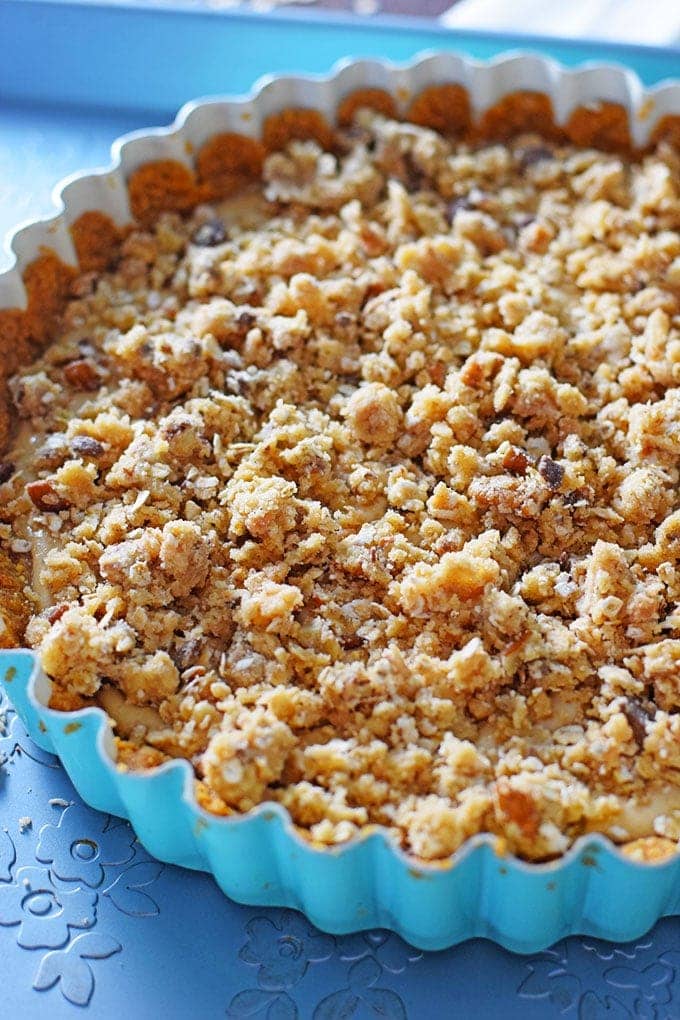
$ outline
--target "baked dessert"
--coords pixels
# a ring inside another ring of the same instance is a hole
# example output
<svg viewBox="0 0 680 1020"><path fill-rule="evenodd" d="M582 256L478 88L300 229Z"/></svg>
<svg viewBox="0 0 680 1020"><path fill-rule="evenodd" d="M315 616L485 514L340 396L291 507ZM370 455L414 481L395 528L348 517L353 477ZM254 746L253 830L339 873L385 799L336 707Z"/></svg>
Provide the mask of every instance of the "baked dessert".
<svg viewBox="0 0 680 1020"><path fill-rule="evenodd" d="M44 354L10 379L15 425L0 471L4 644L27 641L53 681L51 705L67 710L99 703L114 719L120 768L144 768L179 755L194 763L198 803L217 813L244 812L263 801L280 801L307 838L322 846L345 842L370 823L386 826L409 853L428 861L444 860L475 832L495 832L499 847L532 861L557 857L583 832L601 831L644 860L676 852L680 839L680 155L665 141L641 157L583 148L561 138L521 134L500 144L459 139L355 105L333 137L267 139L263 164L225 200L161 214L149 178L138 179L133 205L146 225L126 234L115 262L64 281L71 297Z"/></svg>

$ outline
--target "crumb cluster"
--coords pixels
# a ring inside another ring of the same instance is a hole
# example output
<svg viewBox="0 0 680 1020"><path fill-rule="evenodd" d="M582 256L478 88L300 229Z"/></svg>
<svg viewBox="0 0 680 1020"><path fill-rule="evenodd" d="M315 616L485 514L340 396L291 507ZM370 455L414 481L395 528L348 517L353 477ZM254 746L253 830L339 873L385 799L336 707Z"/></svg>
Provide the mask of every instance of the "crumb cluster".
<svg viewBox="0 0 680 1020"><path fill-rule="evenodd" d="M178 755L193 762L199 802L216 813L243 812L265 800L283 803L296 825L316 844L342 844L369 823L385 825L408 852L427 861L446 858L475 832L495 833L500 846L532 861L558 856L583 832L600 831L645 857L677 848L680 831L680 155L664 142L637 160L524 135L504 145L455 143L431 130L361 110L341 133L339 151L298 139L266 157L261 177L232 198L128 233L115 269L79 275L57 336L44 355L10 381L19 426L0 469L0 571L7 574L6 629L22 597L31 600L26 636L53 682L52 705L65 709L101 703L115 720L120 764L140 769Z"/></svg>

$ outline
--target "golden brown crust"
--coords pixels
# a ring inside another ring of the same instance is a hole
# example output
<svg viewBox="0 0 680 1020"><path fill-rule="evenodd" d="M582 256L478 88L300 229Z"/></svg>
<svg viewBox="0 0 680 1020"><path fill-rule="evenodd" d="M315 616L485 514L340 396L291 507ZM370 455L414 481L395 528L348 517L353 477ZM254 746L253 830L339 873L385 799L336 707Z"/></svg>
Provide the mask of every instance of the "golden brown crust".
<svg viewBox="0 0 680 1020"><path fill-rule="evenodd" d="M81 272L101 272L111 267L118 255L123 233L106 214L95 210L82 213L71 226L71 232Z"/></svg>
<svg viewBox="0 0 680 1020"><path fill-rule="evenodd" d="M17 309L0 309L0 377L6 377L14 371L17 365L25 363L29 350L27 346L27 327L25 313Z"/></svg>
<svg viewBox="0 0 680 1020"><path fill-rule="evenodd" d="M484 112L474 130L475 135L483 139L507 140L525 132L533 132L546 138L557 140L564 136L563 130L556 125L551 98L543 93L524 90L508 94Z"/></svg>
<svg viewBox="0 0 680 1020"><path fill-rule="evenodd" d="M58 711L69 712L79 710L92 702L73 691L69 691L56 685L53 685L50 696L49 707Z"/></svg>
<svg viewBox="0 0 680 1020"><path fill-rule="evenodd" d="M676 149L680 150L680 115L665 115L657 123L651 133L650 140L650 146L654 146L662 142L667 143Z"/></svg>
<svg viewBox="0 0 680 1020"><path fill-rule="evenodd" d="M600 102L578 107L571 114L565 128L566 136L577 145L587 147L595 147L603 151L620 152L629 152L631 148L631 138L627 111L622 105L609 102Z"/></svg>
<svg viewBox="0 0 680 1020"><path fill-rule="evenodd" d="M54 252L48 249L43 249L42 254L27 267L23 277L27 295L28 303L25 315L25 333L35 346L42 347L54 332L70 293L70 289L76 274L74 268L63 263Z"/></svg>
<svg viewBox="0 0 680 1020"><path fill-rule="evenodd" d="M469 131L471 124L471 108L468 90L463 85L447 83L428 87L414 98L408 110L408 119L415 124L430 128L447 136L465 135Z"/></svg>
<svg viewBox="0 0 680 1020"><path fill-rule="evenodd" d="M134 217L139 223L146 225L153 223L162 211L188 212L201 197L193 173L182 163L172 160L160 160L147 163L133 172L128 180L128 188L131 209Z"/></svg>
<svg viewBox="0 0 680 1020"><path fill-rule="evenodd" d="M397 108L395 100L391 93L383 89L377 88L367 88L354 91L343 98L338 106L336 114L337 123L343 127L349 126L353 120L357 111L362 108L372 109L388 117L397 119Z"/></svg>
<svg viewBox="0 0 680 1020"><path fill-rule="evenodd" d="M4 450L9 440L12 429L11 398L5 380L0 379L0 450Z"/></svg>
<svg viewBox="0 0 680 1020"><path fill-rule="evenodd" d="M4 450L10 434L12 422L10 399L6 381L19 365L28 363L31 348L27 338L25 313L17 309L2 309L0 313L0 451Z"/></svg>
<svg viewBox="0 0 680 1020"><path fill-rule="evenodd" d="M233 132L226 132L214 136L202 146L197 155L196 170L199 183L206 188L206 198L212 200L226 197L251 180L259 178L265 154L265 147L259 140Z"/></svg>
<svg viewBox="0 0 680 1020"><path fill-rule="evenodd" d="M264 121L262 134L262 140L265 147L269 152L281 150L293 139L302 140L316 140L323 149L333 149L335 140L334 132L323 115L317 110L306 108L290 108L277 113L269 115Z"/></svg>

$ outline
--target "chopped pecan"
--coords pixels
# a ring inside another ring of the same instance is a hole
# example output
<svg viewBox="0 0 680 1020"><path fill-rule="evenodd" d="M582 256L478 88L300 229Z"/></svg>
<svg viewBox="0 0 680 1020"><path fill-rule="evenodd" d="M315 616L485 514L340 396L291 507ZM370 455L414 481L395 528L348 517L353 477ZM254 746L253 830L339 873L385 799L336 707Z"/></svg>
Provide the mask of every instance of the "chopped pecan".
<svg viewBox="0 0 680 1020"><path fill-rule="evenodd" d="M457 197L450 201L446 210L446 215L449 223L453 224L458 212L469 211L486 208L492 196L479 188L473 188L465 194Z"/></svg>
<svg viewBox="0 0 680 1020"><path fill-rule="evenodd" d="M78 340L78 347L80 352L83 357L90 357L96 355L96 350L91 340L86 338Z"/></svg>
<svg viewBox="0 0 680 1020"><path fill-rule="evenodd" d="M27 494L33 503L39 510L49 512L58 512L69 508L70 503L58 494L50 482L46 480L37 480L26 485L26 490Z"/></svg>
<svg viewBox="0 0 680 1020"><path fill-rule="evenodd" d="M570 506L587 505L590 497L587 489L583 488L579 488L568 492L563 495L562 498L565 505Z"/></svg>
<svg viewBox="0 0 680 1020"><path fill-rule="evenodd" d="M562 482L565 473L564 467L547 456L542 456L539 461L538 468L539 472L551 489L558 489Z"/></svg>
<svg viewBox="0 0 680 1020"><path fill-rule="evenodd" d="M653 713L650 713L639 699L633 698L628 698L622 710L627 720L632 731L635 741L639 748L643 747L646 736L646 729L648 721L653 717Z"/></svg>
<svg viewBox="0 0 680 1020"><path fill-rule="evenodd" d="M467 196L459 196L450 202L447 207L446 214L448 222L452 225L458 212L465 210L470 210L475 207Z"/></svg>
<svg viewBox="0 0 680 1020"><path fill-rule="evenodd" d="M335 325L340 329L344 331L356 325L356 316L346 311L341 311L335 314Z"/></svg>
<svg viewBox="0 0 680 1020"><path fill-rule="evenodd" d="M81 358L68 363L64 368L64 376L67 382L77 390L86 391L94 391L98 389L100 384L100 378L95 366L91 360L87 358Z"/></svg>
<svg viewBox="0 0 680 1020"><path fill-rule="evenodd" d="M11 478L15 471L15 465L10 461L0 463L0 484L4 484Z"/></svg>
<svg viewBox="0 0 680 1020"><path fill-rule="evenodd" d="M519 150L518 154L520 171L524 172L530 167L540 162L553 159L554 155L553 151L545 146L539 145L535 146L529 146Z"/></svg>
<svg viewBox="0 0 680 1020"><path fill-rule="evenodd" d="M529 794L512 787L506 778L500 778L496 784L498 804L501 811L510 821L515 822L527 838L536 838L540 822L540 815L535 803Z"/></svg>
<svg viewBox="0 0 680 1020"><path fill-rule="evenodd" d="M405 183L406 187L409 192L414 192L421 189L425 183L426 177L422 170L418 167L410 153L406 153L403 158L405 171Z"/></svg>
<svg viewBox="0 0 680 1020"><path fill-rule="evenodd" d="M507 470L521 474L525 474L530 462L525 452L517 447L512 446L505 454L502 461L503 467Z"/></svg>
<svg viewBox="0 0 680 1020"><path fill-rule="evenodd" d="M62 617L69 607L69 603L59 603L49 609L46 613L46 619L51 625L57 622Z"/></svg>
<svg viewBox="0 0 680 1020"><path fill-rule="evenodd" d="M98 458L104 453L104 445L97 440L89 436L81 435L74 437L71 442L71 447L74 453L80 456Z"/></svg>
<svg viewBox="0 0 680 1020"><path fill-rule="evenodd" d="M362 647L364 643L363 639L358 634L349 634L351 635L344 636L340 638L340 643L344 650L353 650Z"/></svg>
<svg viewBox="0 0 680 1020"><path fill-rule="evenodd" d="M238 315L236 320L238 327L246 331L254 325L257 320L255 315L250 310L243 310Z"/></svg>
<svg viewBox="0 0 680 1020"><path fill-rule="evenodd" d="M192 427L192 423L188 418L173 417L164 423L159 430L161 435L166 439L172 439L186 432Z"/></svg>
<svg viewBox="0 0 680 1020"><path fill-rule="evenodd" d="M180 670L185 670L192 666L196 666L204 645L203 638L192 637L180 643L175 650L173 657L175 663Z"/></svg>
<svg viewBox="0 0 680 1020"><path fill-rule="evenodd" d="M69 445L64 433L51 433L46 439L36 452L36 466L39 468L48 468L52 469L62 463L67 457L69 453Z"/></svg>

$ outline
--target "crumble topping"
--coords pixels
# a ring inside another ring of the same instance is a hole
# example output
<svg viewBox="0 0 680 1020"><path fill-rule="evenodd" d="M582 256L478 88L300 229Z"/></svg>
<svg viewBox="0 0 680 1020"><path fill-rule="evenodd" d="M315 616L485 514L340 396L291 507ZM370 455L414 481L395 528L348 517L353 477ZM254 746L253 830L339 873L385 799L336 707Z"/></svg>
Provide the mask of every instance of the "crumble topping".
<svg viewBox="0 0 680 1020"><path fill-rule="evenodd" d="M348 110L339 151L324 151L319 141L296 140L264 159L262 177L222 203L160 218L126 236L115 268L77 277L58 335L43 357L10 381L19 427L0 468L0 564L4 634L14 644L22 599L31 601L26 637L53 681L52 705L65 710L99 702L115 719L121 767L144 768L179 755L194 763L198 802L216 813L247 810L266 799L282 802L301 831L318 844L341 844L368 823L383 824L410 853L427 860L444 859L476 831L495 832L502 847L532 861L555 857L583 832L602 831L642 860L662 857L680 838L680 155L664 142L638 161L531 136L476 148L372 112Z"/></svg>

